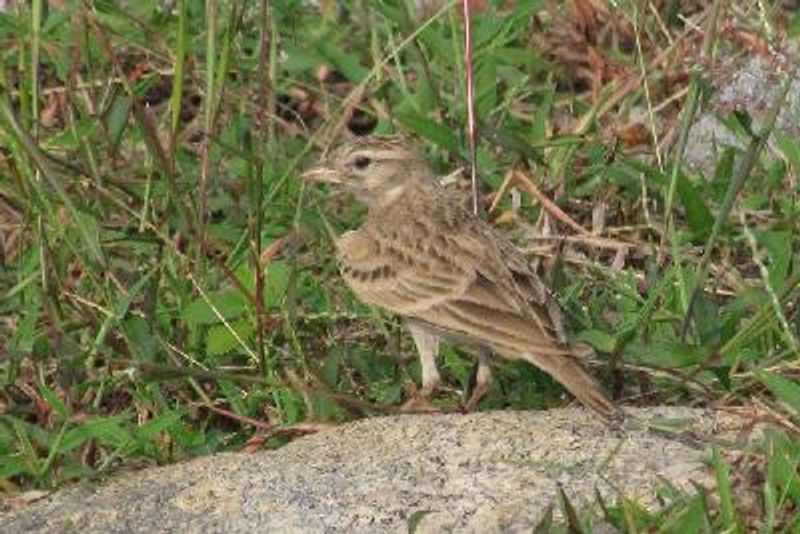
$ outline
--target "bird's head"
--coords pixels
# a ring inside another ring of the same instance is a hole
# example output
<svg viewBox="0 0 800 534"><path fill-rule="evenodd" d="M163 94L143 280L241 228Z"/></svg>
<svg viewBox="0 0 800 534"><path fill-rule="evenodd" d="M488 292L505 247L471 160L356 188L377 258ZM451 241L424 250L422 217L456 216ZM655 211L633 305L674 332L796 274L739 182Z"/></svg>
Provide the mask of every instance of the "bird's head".
<svg viewBox="0 0 800 534"><path fill-rule="evenodd" d="M412 180L432 180L433 175L426 161L417 154L406 140L400 137L379 136L375 135L356 138L337 147L322 159L320 163L303 174L304 178L316 181L335 184L354 194L356 198L370 206L378 206L386 204L402 192L405 186Z"/></svg>

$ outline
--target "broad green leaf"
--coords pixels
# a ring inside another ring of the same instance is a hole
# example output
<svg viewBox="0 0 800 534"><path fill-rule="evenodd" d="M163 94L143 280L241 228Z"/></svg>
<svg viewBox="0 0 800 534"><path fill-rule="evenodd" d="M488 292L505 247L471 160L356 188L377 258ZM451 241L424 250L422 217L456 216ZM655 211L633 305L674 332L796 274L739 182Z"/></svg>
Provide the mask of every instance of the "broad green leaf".
<svg viewBox="0 0 800 534"><path fill-rule="evenodd" d="M722 152L718 160L714 173L714 178L712 182L712 188L715 201L721 201L733 175L735 162L736 150L731 147L725 147Z"/></svg>
<svg viewBox="0 0 800 534"><path fill-rule="evenodd" d="M769 251L770 260L768 270L771 283L774 289L778 289L782 287L788 274L791 261L793 236L789 231L780 231L773 230L769 231L755 231L756 239Z"/></svg>
<svg viewBox="0 0 800 534"><path fill-rule="evenodd" d="M122 324L129 347L133 350L137 357L146 360L152 360L155 356L158 345L150 323L143 318L136 315L131 314L122 321Z"/></svg>
<svg viewBox="0 0 800 534"><path fill-rule="evenodd" d="M29 465L20 454L14 454L12 455L0 455L0 480L4 479L8 479L16 476L25 474L30 475L36 475L36 472L31 470Z"/></svg>
<svg viewBox="0 0 800 534"><path fill-rule="evenodd" d="M697 188L683 176L679 176L677 188L677 191L683 205L689 225L694 233L693 239L703 241L707 239L713 225L714 220L701 195Z"/></svg>
<svg viewBox="0 0 800 534"><path fill-rule="evenodd" d="M321 373L322 378L329 387L335 388L338 384L343 357L342 350L337 350L335 347L329 350L323 362Z"/></svg>
<svg viewBox="0 0 800 534"><path fill-rule="evenodd" d="M230 320L240 316L245 312L247 304L245 297L236 289L227 289L208 294L208 300L201 297L190 303L183 311L183 316L185 320L193 326L205 324L215 324L221 322L214 309L227 320Z"/></svg>
<svg viewBox="0 0 800 534"><path fill-rule="evenodd" d="M719 316L719 307L717 303L705 293L699 293L697 299L695 310L696 322L698 335L702 344L709 347L718 345L721 338L721 331L720 333L721 322Z"/></svg>
<svg viewBox="0 0 800 534"><path fill-rule="evenodd" d="M412 111L408 110L409 111L397 112L396 117L399 122L425 139L434 143L440 147L457 154L461 152L461 147L457 137L454 135L453 130L430 119L423 117Z"/></svg>
<svg viewBox="0 0 800 534"><path fill-rule="evenodd" d="M782 402L789 406L796 416L800 416L800 384L794 381L787 379L775 374L767 372L760 372L757 376L762 383L767 386L772 393Z"/></svg>
<svg viewBox="0 0 800 534"><path fill-rule="evenodd" d="M108 131L109 140L112 150L116 151L120 143L129 123L130 114L132 103L131 99L120 91L114 99L106 114L106 127Z"/></svg>
<svg viewBox="0 0 800 534"><path fill-rule="evenodd" d="M249 262L243 262L235 269L234 273L240 284L250 292L254 294L256 282L253 270Z"/></svg>
<svg viewBox="0 0 800 534"><path fill-rule="evenodd" d="M264 296L265 304L268 308L274 308L279 306L286 292L288 285L290 272L287 263L281 260L269 262L265 276Z"/></svg>
<svg viewBox="0 0 800 534"><path fill-rule="evenodd" d="M240 342L229 328L223 324L218 324L213 326L209 330L206 345L207 354L212 356L221 355L231 351L240 346ZM250 320L242 320L229 323L230 327L234 330L243 343L247 343L251 335L255 330L255 323Z"/></svg>
<svg viewBox="0 0 800 534"><path fill-rule="evenodd" d="M97 221L93 215L76 209L73 213L74 216L73 221L76 225L79 232L85 243L94 253L96 258L105 263L105 257L100 242L100 230Z"/></svg>
<svg viewBox="0 0 800 534"><path fill-rule="evenodd" d="M93 419L67 431L59 447L61 453L69 451L92 439L97 439L101 444L113 447L120 447L129 441L131 437L130 432L121 425L130 418L126 415L118 415L120 416L106 417Z"/></svg>
<svg viewBox="0 0 800 534"><path fill-rule="evenodd" d="M4 12L0 12L0 38L5 38L12 34L17 34L21 31L29 32L29 25L21 26L20 25L17 18L10 16Z"/></svg>
<svg viewBox="0 0 800 534"><path fill-rule="evenodd" d="M616 341L614 337L600 330L593 329L591 330L585 330L581 332L576 336L577 340L582 341L587 343L597 350L602 352L609 353L613 352L616 345Z"/></svg>
<svg viewBox="0 0 800 534"><path fill-rule="evenodd" d="M364 79L369 71L359 61L358 57L354 54L349 54L344 51L345 49L341 47L337 44L327 39L322 39L316 42L316 49L321 55L332 62L344 75L348 80L354 83L359 83Z"/></svg>
<svg viewBox="0 0 800 534"><path fill-rule="evenodd" d="M281 62L281 67L291 74L298 73L308 73L317 67L323 60L322 56L314 50L300 42L296 42L288 40L280 46L285 54L286 60Z"/></svg>
<svg viewBox="0 0 800 534"><path fill-rule="evenodd" d="M42 463L34 447L28 432L29 427L31 430L35 427L17 419L11 419L12 426L14 430L18 448L21 454L20 459L24 461L28 467L29 472L37 474L41 472L41 467Z"/></svg>
<svg viewBox="0 0 800 534"><path fill-rule="evenodd" d="M710 355L707 348L693 346L675 341L657 341L652 343L632 342L625 349L626 360L659 368L681 368L701 363Z"/></svg>
<svg viewBox="0 0 800 534"><path fill-rule="evenodd" d="M184 415L183 410L167 410L142 425L135 430L136 437L142 439L149 440L180 422Z"/></svg>
<svg viewBox="0 0 800 534"><path fill-rule="evenodd" d="M800 139L793 137L777 133L774 134L777 139L777 144L783 154L787 159L794 170L795 174L800 174Z"/></svg>

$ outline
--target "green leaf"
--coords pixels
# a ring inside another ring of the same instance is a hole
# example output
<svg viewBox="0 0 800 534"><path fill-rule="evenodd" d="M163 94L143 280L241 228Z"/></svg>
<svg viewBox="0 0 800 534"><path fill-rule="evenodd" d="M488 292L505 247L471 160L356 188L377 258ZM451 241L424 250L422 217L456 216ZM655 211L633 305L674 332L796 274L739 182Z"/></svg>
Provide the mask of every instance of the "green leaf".
<svg viewBox="0 0 800 534"><path fill-rule="evenodd" d="M739 531L739 527L735 513L735 504L733 500L729 469L725 461L721 456L718 449L715 447L712 454L712 462L714 467L717 485L717 490L719 498L722 522L722 526L730 532Z"/></svg>
<svg viewBox="0 0 800 534"><path fill-rule="evenodd" d="M762 383L768 387L771 392L775 395L778 400L789 406L796 416L800 416L800 384L769 372L760 372L756 375Z"/></svg>
<svg viewBox="0 0 800 534"><path fill-rule="evenodd" d="M789 439L781 433L771 430L768 435L769 442L765 450L772 451L768 458L767 477L779 490L779 494L783 493L780 499L790 498L796 506L800 505L800 478L797 473L800 465L800 448L797 443Z"/></svg>
<svg viewBox="0 0 800 534"><path fill-rule="evenodd" d="M424 517L429 514L433 512L432 510L417 510L412 513L406 521L407 531L408 534L415 534L417 530L419 525Z"/></svg>
<svg viewBox="0 0 800 534"><path fill-rule="evenodd" d="M144 360L151 360L155 357L157 346L157 338L155 337L150 323L143 318L135 315L130 315L122 322L122 326L129 345L135 352L137 357Z"/></svg>
<svg viewBox="0 0 800 534"><path fill-rule="evenodd" d="M699 293L697 297L695 308L695 312L698 335L702 344L707 347L717 346L721 338L721 322L719 316L719 307L717 302L704 293Z"/></svg>
<svg viewBox="0 0 800 534"><path fill-rule="evenodd" d="M677 342L667 341L660 341L648 343L637 341L629 344L625 350L626 360L659 368L682 368L703 362L709 355L708 349Z"/></svg>
<svg viewBox="0 0 800 534"><path fill-rule="evenodd" d="M29 31L29 27L27 25L23 27L18 22L18 18L10 16L4 12L0 12L0 38L5 38L10 35L17 34Z"/></svg>
<svg viewBox="0 0 800 534"><path fill-rule="evenodd" d="M791 232L787 231L755 231L756 239L769 251L770 261L768 269L771 285L776 289L780 289L783 285L789 272L793 246L793 236Z"/></svg>
<svg viewBox="0 0 800 534"><path fill-rule="evenodd" d="M476 66L475 76L476 106L476 112L478 117L481 121L486 119L497 104L497 69L493 49L484 54Z"/></svg>
<svg viewBox="0 0 800 534"><path fill-rule="evenodd" d="M732 178L734 170L736 151L733 147L725 147L719 157L715 168L713 181L711 183L715 201L721 201Z"/></svg>
<svg viewBox="0 0 800 534"><path fill-rule="evenodd" d="M40 393L47 403L59 416L62 420L66 420L69 416L69 412L66 406L50 388L46 384L39 382L37 386Z"/></svg>
<svg viewBox="0 0 800 534"><path fill-rule="evenodd" d="M509 17L509 21L511 24L520 25L520 30L523 31L528 27L528 22L542 7L544 0L517 0L514 4L514 9Z"/></svg>
<svg viewBox="0 0 800 534"><path fill-rule="evenodd" d="M679 506L668 518L657 532L675 534L709 532L705 511L705 507L702 496L698 495L683 506Z"/></svg>
<svg viewBox="0 0 800 534"><path fill-rule="evenodd" d="M325 58L331 61L344 75L348 80L354 83L359 83L365 78L369 70L363 66L355 55L344 52L345 49L328 39L320 39L316 44L317 51Z"/></svg>
<svg viewBox="0 0 800 534"><path fill-rule="evenodd" d="M207 300L201 297L190 303L183 311L183 315L184 319L193 326L208 324L215 324L220 323L220 319L215 312L214 308L227 320L231 320L243 314L246 309L247 302L245 298L238 290L232 289L228 289L210 293Z"/></svg>
<svg viewBox="0 0 800 534"><path fill-rule="evenodd" d="M139 427L135 431L136 437L142 439L149 440L180 422L184 415L183 410L167 410Z"/></svg>
<svg viewBox="0 0 800 534"><path fill-rule="evenodd" d="M559 482L558 486L559 498L563 515L567 518L569 532L573 532L579 534L583 532L577 512L574 506Z"/></svg>
<svg viewBox="0 0 800 534"><path fill-rule="evenodd" d="M396 117L399 122L425 139L432 142L440 147L457 154L461 152L461 146L456 136L454 135L453 130L431 120L421 116L409 110L396 113Z"/></svg>
<svg viewBox="0 0 800 534"><path fill-rule="evenodd" d="M553 522L553 506L549 505L540 520L534 528L533 530L533 534L547 534L553 532L552 528Z"/></svg>
<svg viewBox="0 0 800 534"><path fill-rule="evenodd" d="M701 195L697 188L683 176L679 176L677 187L677 191L683 205L689 225L694 233L693 238L696 240L705 241L709 236L714 220Z"/></svg>
<svg viewBox="0 0 800 534"><path fill-rule="evenodd" d="M11 340L10 347L19 352L32 352L36 336L36 327L42 309L37 294L36 298L28 303L27 310L19 310L21 318Z"/></svg>
<svg viewBox="0 0 800 534"><path fill-rule="evenodd" d="M285 261L280 260L270 262L268 266L265 278L264 297L265 305L269 308L274 308L279 307L288 287L290 271L288 265Z"/></svg>
<svg viewBox="0 0 800 534"><path fill-rule="evenodd" d="M92 439L97 439L101 444L113 447L120 447L130 440L131 434L120 424L127 421L129 417L126 414L117 416L93 419L67 431L59 447L61 453L69 451Z"/></svg>
<svg viewBox="0 0 800 534"><path fill-rule="evenodd" d="M591 330L585 330L581 332L576 336L577 340L585 342L592 346L595 349L602 352L609 353L613 352L616 345L616 341L614 337L600 330L593 329Z"/></svg>
<svg viewBox="0 0 800 534"><path fill-rule="evenodd" d="M778 146L793 168L795 174L800 174L800 139L777 133L775 134Z"/></svg>
<svg viewBox="0 0 800 534"><path fill-rule="evenodd" d="M287 72L292 74L297 73L307 73L312 71L325 60L321 55L314 50L309 48L305 43L288 40L280 46L281 47L286 59L281 62L281 67Z"/></svg>
<svg viewBox="0 0 800 534"><path fill-rule="evenodd" d="M38 476L41 471L41 462L38 456L28 433L27 425L23 422L17 419L10 419L17 439L17 445L21 455L19 459L25 463L28 471ZM32 426L29 428L36 428Z"/></svg>
<svg viewBox="0 0 800 534"><path fill-rule="evenodd" d="M774 532L774 527L776 515L778 507L777 502L777 492L776 481L770 476L766 476L765 479L763 489L764 517L764 527L763 532Z"/></svg>
<svg viewBox="0 0 800 534"><path fill-rule="evenodd" d="M73 212L73 221L77 227L79 233L90 250L92 250L95 256L101 263L105 263L105 257L100 242L100 231L96 218L91 214L75 209Z"/></svg>
<svg viewBox="0 0 800 534"><path fill-rule="evenodd" d="M213 325L209 330L206 345L206 351L208 355L215 356L225 354L240 346L239 341L231 330L232 329L233 329L242 341L246 342L255 330L255 325L253 321L245 320L229 323L230 329L224 324Z"/></svg>
<svg viewBox="0 0 800 534"><path fill-rule="evenodd" d="M12 455L4 455L0 456L0 479L8 479L22 474L35 475L36 471L32 471L28 463L18 454Z"/></svg>
<svg viewBox="0 0 800 534"><path fill-rule="evenodd" d="M132 101L129 97L120 92L114 99L106 114L106 119L109 141L113 151L117 150L122 139L122 137L129 123L130 111L131 111Z"/></svg>
<svg viewBox="0 0 800 534"><path fill-rule="evenodd" d="M322 378L329 387L334 388L338 385L341 367L343 362L343 354L341 350L337 350L335 346L332 350L329 350L323 362L321 373Z"/></svg>

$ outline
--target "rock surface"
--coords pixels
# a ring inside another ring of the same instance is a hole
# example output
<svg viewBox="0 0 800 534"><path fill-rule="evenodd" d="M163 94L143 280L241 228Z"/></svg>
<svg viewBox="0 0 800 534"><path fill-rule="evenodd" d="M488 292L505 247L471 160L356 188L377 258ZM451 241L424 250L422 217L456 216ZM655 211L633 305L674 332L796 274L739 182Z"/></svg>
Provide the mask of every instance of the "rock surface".
<svg viewBox="0 0 800 534"><path fill-rule="evenodd" d="M299 439L278 450L250 454L225 453L168 466L124 474L98 485L82 484L57 493L19 512L0 515L0 532L254 532L405 532L419 519L416 532L529 532L556 498L559 482L576 505L591 503L596 487L609 497L616 495L612 486L644 504L652 505L660 476L686 488L690 480L711 486L711 474L702 461L708 456L708 439L735 441L743 424L736 418L713 411L673 408L631 409L624 430L612 430L580 408L542 412L488 412L465 415L410 415L366 419ZM655 431L655 426L669 421L682 424L677 432Z"/></svg>
<svg viewBox="0 0 800 534"><path fill-rule="evenodd" d="M684 159L692 168L703 171L709 178L713 176L716 163L723 150L730 146L740 152L744 150L749 140L746 136L738 135L720 119L735 110L745 111L753 121L752 127L756 133L761 129L769 109L778 94L783 79L786 75L777 65L759 56L755 56L746 59L730 72L724 74L713 83L717 88L706 111L697 118L690 132ZM785 102L776 121L775 132L790 137L797 137L800 133L800 74L793 81Z"/></svg>

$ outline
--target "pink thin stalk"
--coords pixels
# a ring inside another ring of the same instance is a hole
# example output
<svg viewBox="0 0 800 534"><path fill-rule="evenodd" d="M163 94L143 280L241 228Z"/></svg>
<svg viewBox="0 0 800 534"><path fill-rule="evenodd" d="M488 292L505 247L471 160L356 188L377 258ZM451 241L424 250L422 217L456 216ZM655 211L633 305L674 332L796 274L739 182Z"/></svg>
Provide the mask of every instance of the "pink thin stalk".
<svg viewBox="0 0 800 534"><path fill-rule="evenodd" d="M477 130L475 114L474 80L473 75L473 56L471 22L471 4L470 0L462 0L465 31L465 37L464 58L466 74L467 122L468 131L469 151L470 171L472 191L473 211L477 216L479 213L479 196L477 176L477 163L476 144Z"/></svg>

